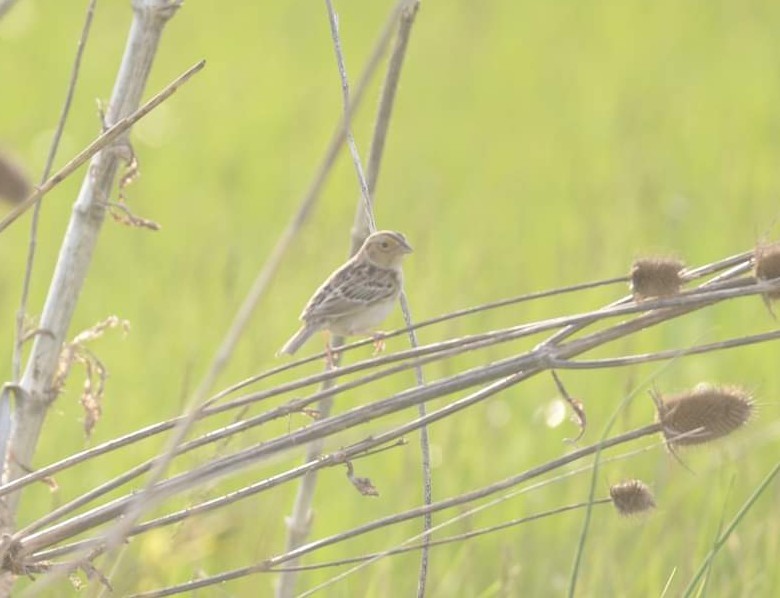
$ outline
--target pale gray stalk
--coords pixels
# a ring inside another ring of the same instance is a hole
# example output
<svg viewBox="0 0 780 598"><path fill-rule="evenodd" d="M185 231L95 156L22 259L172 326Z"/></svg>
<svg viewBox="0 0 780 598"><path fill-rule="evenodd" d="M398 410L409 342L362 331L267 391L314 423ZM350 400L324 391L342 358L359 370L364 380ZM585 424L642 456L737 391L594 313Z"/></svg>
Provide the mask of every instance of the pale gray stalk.
<svg viewBox="0 0 780 598"><path fill-rule="evenodd" d="M20 304L17 311L15 337L12 359L12 385L17 387L21 373L24 336L24 325L37 243L37 234L41 199L35 202L31 224L27 258L23 280ZM90 0L81 32L65 98L49 150L41 179L41 184L45 183L50 174L71 105L78 77L81 61L93 18L96 0ZM0 463L6 463L6 451L12 428L10 400L10 390L7 386L2 392L0 410ZM2 527L6 527L11 522L2 522Z"/></svg>
<svg viewBox="0 0 780 598"><path fill-rule="evenodd" d="M375 200L375 191L399 80L412 28L420 4L419 0L410 0L404 7L401 17L393 51L391 55L379 105L368 161L366 186L369 196ZM433 499L429 436L427 426L423 426L420 430L421 462L424 504L431 504ZM366 212L359 204L355 215L352 233L352 255L356 252L371 231L370 221L366 216ZM424 597L428 570L430 534L425 534L422 548L417 593L418 598ZM406 294L403 290L400 297L400 302L411 346L417 348L418 342ZM418 361L414 367L417 384L421 386L425 383L421 365ZM432 516L428 512L423 519L424 531L432 529ZM422 403L417 407L421 418L426 415L426 405Z"/></svg>
<svg viewBox="0 0 780 598"><path fill-rule="evenodd" d="M373 177L370 184L365 179L351 127L352 105L350 98L348 78L341 48L337 17L330 1L326 0L331 31L342 88L344 133L357 173L361 190L361 199L358 203L356 220L364 224L363 237L356 243L356 231L353 227L350 256L354 256L369 233L375 231L376 227L371 194L377 176L401 66L413 16L408 18L409 5L407 1L399 2L401 24L386 77L372 145L373 165ZM310 533L313 500L316 487L316 471L312 471L303 477L297 491L291 515L287 519L288 534L287 539L287 549L291 550L303 543ZM298 575L294 570L280 575L276 590L276 598L292 598L295 594L295 586ZM324 448L324 438L308 444L306 455L307 463L316 460ZM322 417L329 417L334 399L330 396L319 401L318 410ZM343 345L343 338L334 338L334 348ZM334 382L326 381L323 386L324 391L328 391ZM426 439L423 462L428 463ZM399 51L399 38L404 40ZM421 384L421 371L418 375ZM431 488L429 482L425 488Z"/></svg>
<svg viewBox="0 0 780 598"><path fill-rule="evenodd" d="M661 428L660 424L652 424L614 437L602 442L582 448L519 474L488 486L453 497L382 518L352 529L309 543L294 550L250 566L232 570L216 575L159 590L135 594L132 598L157 598L194 590L269 570L282 563L292 562L304 555L327 546L405 521L421 517L425 514L447 509L483 498L502 491L559 468L602 450L660 432Z"/></svg>
<svg viewBox="0 0 780 598"><path fill-rule="evenodd" d="M15 420L11 438L7 469L11 478L20 476L32 461L48 408L57 396L50 384L58 367L61 352L94 251L105 216L105 203L111 197L122 153L116 149L127 143L127 128L114 133L115 146L106 146L93 157L72 213L45 302L39 326L42 332L36 335L28 362L16 393ZM134 4L135 14L126 49L108 109L105 123L112 125L131 115L138 108L163 27L180 3L166 0L137 0ZM36 204L45 191L43 185L14 211L16 217L31 205ZM17 491L7 498L8 514L12 519L21 496ZM6 217L2 224L6 226L14 220Z"/></svg>
<svg viewBox="0 0 780 598"><path fill-rule="evenodd" d="M107 147L93 158L73 210L44 307L40 325L44 333L36 335L31 354L21 382L21 392L17 393L16 425L12 438L12 447L15 461L25 466L31 462L47 410L54 398L50 384L58 365L60 354L92 257L105 215L104 204L110 197L121 158L120 152ZM164 25L173 14L180 3L164 0L138 0L134 3L135 15L126 49L106 116L107 123L113 124L132 114L138 107ZM18 501L18 494L13 494L9 499L12 513ZM12 463L13 478L22 473L22 468ZM127 131L118 134L117 143L126 142Z"/></svg>
<svg viewBox="0 0 780 598"><path fill-rule="evenodd" d="M11 443L14 458L11 463L12 477L18 476L32 460L46 413L53 399L51 381L57 369L61 349L86 276L105 215L104 203L110 198L121 156L119 152L107 147L94 157L73 209L41 317L40 328L46 333L36 335L31 354L21 382L21 392L17 393L16 424ZM127 46L106 117L108 123L112 124L129 115L138 107L164 25L173 14L179 3L162 0L138 0L134 6L136 11ZM19 499L17 493L9 497L10 510L14 512ZM126 142L128 133L124 132L118 136L117 144Z"/></svg>
<svg viewBox="0 0 780 598"><path fill-rule="evenodd" d="M137 502L112 534L111 543L117 544L145 508L149 508L144 497L151 496L151 488L162 478L169 463L178 452L179 446L194 423L202 417L207 395L228 362L256 307L271 281L285 252L305 222L334 164L345 136L343 123L338 125L327 151L323 162L296 213L274 248L271 255L259 273L235 317L203 379L188 403L185 416L177 419L173 433L164 451L150 466L151 472L143 493L139 494ZM389 41L391 25L402 1L400 0L379 38L361 79L360 96L370 80Z"/></svg>
<svg viewBox="0 0 780 598"><path fill-rule="evenodd" d="M105 131L61 168L42 185L34 189L32 193L5 216L0 222L0 232L4 231L28 210L42 197L62 182L87 161L109 145L113 143L137 122L165 101L195 74L205 66L205 60L201 60L179 76L134 112L108 127Z"/></svg>
<svg viewBox="0 0 780 598"><path fill-rule="evenodd" d="M636 305L629 305L546 321L474 336L450 340L395 354L391 354L357 363L340 369L340 375L371 369L411 356L425 363L454 356L464 352L491 345L499 341L512 340L575 322L593 321L596 313L605 318L645 311L655 311L662 307L703 307L715 301L761 293L778 287L778 283L762 283L744 288L713 290L678 298L644 302ZM170 429L180 418L174 418L147 427L65 458L3 485L0 489L0 497L36 481L87 460ZM609 365L627 365L702 353L776 339L780 331L765 333L675 350L662 351L636 356L623 356L612 360L576 361L557 358L551 354L547 356L547 364L558 369L579 369L589 364L593 367L605 367ZM298 412L312 402L407 369L412 364L403 364L397 368L375 371L367 376L302 399L297 399L254 417L211 432L182 446L183 450L190 446L201 446L205 439L217 440L227 434L241 431L273 419ZM218 414L332 378L332 373L324 372L242 397L231 402L204 410L204 416ZM470 344L473 339L481 339L485 342ZM473 372L478 373L482 368L476 368ZM667 312L669 318L675 316Z"/></svg>

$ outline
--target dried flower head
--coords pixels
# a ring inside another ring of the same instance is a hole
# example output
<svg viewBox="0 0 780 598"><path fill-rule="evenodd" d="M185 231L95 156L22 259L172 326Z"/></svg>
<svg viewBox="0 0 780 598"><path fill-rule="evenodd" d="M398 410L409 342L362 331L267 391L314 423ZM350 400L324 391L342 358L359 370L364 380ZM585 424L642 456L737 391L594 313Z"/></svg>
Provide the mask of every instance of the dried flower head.
<svg viewBox="0 0 780 598"><path fill-rule="evenodd" d="M776 242L770 244L757 246L754 253L755 271L756 278L761 281L766 281L775 279L780 277L780 242ZM780 290L767 292L764 296L766 300L775 300L780 299Z"/></svg>
<svg viewBox="0 0 780 598"><path fill-rule="evenodd" d="M750 393L741 388L733 386L716 386L704 383L696 386L693 390L668 397L655 397L659 421L667 441L671 447L686 445L702 444L727 435L739 428L748 421L755 406Z"/></svg>
<svg viewBox="0 0 780 598"><path fill-rule="evenodd" d="M650 257L646 258L639 258L634 261L631 271L631 289L636 300L641 300L653 297L666 297L678 294L683 281L680 273L685 267L684 263L677 259L665 257Z"/></svg>
<svg viewBox="0 0 780 598"><path fill-rule="evenodd" d="M634 479L621 482L610 487L610 495L614 505L620 515L627 516L639 514L654 508L656 504L652 493L648 486L639 480Z"/></svg>

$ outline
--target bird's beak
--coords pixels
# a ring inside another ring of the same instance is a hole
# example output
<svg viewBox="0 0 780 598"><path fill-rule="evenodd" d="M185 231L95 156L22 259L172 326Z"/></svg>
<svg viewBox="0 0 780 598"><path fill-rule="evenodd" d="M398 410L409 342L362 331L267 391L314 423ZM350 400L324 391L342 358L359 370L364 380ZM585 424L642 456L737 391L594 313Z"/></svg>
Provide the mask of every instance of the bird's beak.
<svg viewBox="0 0 780 598"><path fill-rule="evenodd" d="M404 240L403 244L402 245L402 249L404 254L409 254L413 253L413 248Z"/></svg>

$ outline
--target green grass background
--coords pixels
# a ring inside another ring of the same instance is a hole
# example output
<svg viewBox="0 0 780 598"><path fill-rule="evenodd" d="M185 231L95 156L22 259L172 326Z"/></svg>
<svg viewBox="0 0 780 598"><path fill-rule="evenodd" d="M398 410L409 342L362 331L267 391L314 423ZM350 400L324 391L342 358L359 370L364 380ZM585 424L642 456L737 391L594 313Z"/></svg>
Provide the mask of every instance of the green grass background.
<svg viewBox="0 0 780 598"><path fill-rule="evenodd" d="M744 250L777 233L780 158L780 3L765 1L538 1L452 2L425 0L413 29L376 197L378 224L405 232L416 249L405 271L413 317L420 319L506 296L622 274L636 255L662 251L699 265ZM127 191L132 209L164 226L159 234L130 229L107 220L72 326L72 335L113 313L133 323L127 339L113 332L91 346L110 370L103 419L85 442L78 399L82 375L77 369L48 417L34 467L175 414L204 371L243 296L309 184L341 111L340 90L324 4L291 0L276 4L187 2L165 31L146 97L202 57L207 69L136 128L132 136L143 174ZM777 347L767 345L686 359L663 369L657 365L563 375L569 391L585 402L590 424L584 442L593 442L622 397L635 385L650 380L663 392L686 388L703 380L741 384L755 392L760 408L749 429L715 446L684 453L693 476L659 448L604 467L598 481L599 496L624 477L641 477L654 488L660 508L646 520L620 520L608 507L596 508L578 589L581 596L657 596L671 577L668 595L678 595L712 545L721 518L728 520L775 462L779 447ZM61 106L86 3L22 0L0 24L0 144L14 152L38 178ZM441 498L493 482L563 454L575 426L547 427L542 413L556 394L551 380L544 375L432 427L435 498ZM196 520L134 539L112 578L119 596L254 562L281 551L294 488L290 485ZM358 191L352 165L344 153L219 384L224 386L279 363L273 354L294 329L298 312L316 284L345 257ZM548 596L565 591L582 517L575 513L432 551L430 596ZM337 468L320 475L312 535L317 538L421 503L416 436L410 445L358 463L358 474L370 476L382 494L378 501L359 497ZM770 596L780 584L780 515L774 483L715 560L707 592L713 596ZM108 99L132 14L129 1L101 0L58 161L61 165L99 131L94 99ZM597 355L615 355L704 342L776 327L758 298L712 309L600 350ZM18 520L25 523L157 452L158 438L57 477L57 494L40 485L27 490ZM615 288L490 312L420 332L422 343L590 308L623 295L625 289ZM18 305L29 224L28 216L0 235L0 376L9 380L14 316ZM39 313L83 169L45 198L29 312ZM385 558L325 591L327 596L411 596L416 585L417 556ZM453 533L585 499L589 478L579 474L452 525ZM338 1L347 68L355 80L391 3ZM309 563L391 547L420 530L413 522L310 556ZM301 461L298 453L202 490L201 496L216 496ZM409 374L338 398L337 411L378 398L414 383ZM431 380L523 348L520 344L425 368ZM260 574L201 594L247 596L271 593L273 577ZM622 431L652 420L652 403L643 393L617 421ZM354 127L365 158L378 90L376 81ZM414 416L410 413L372 423L330 441L331 450ZM307 422L302 416L243 435L230 449L261 441ZM335 571L304 573L299 588L313 587ZM182 460L179 470L213 455L206 451ZM401 326L400 312L386 326ZM396 338L388 350L406 346Z"/></svg>

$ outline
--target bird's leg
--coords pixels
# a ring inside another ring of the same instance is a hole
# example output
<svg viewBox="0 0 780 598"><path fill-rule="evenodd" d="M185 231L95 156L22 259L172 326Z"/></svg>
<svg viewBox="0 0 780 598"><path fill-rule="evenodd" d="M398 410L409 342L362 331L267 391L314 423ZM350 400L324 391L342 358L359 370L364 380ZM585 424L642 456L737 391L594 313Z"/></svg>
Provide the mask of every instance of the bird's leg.
<svg viewBox="0 0 780 598"><path fill-rule="evenodd" d="M372 335L373 341L374 351L372 356L380 355L384 351L386 347L384 339L385 335L383 332L376 332Z"/></svg>
<svg viewBox="0 0 780 598"><path fill-rule="evenodd" d="M325 331L325 340L326 364L328 369L334 369L338 367L338 351L334 350L331 344L332 335L327 331Z"/></svg>

